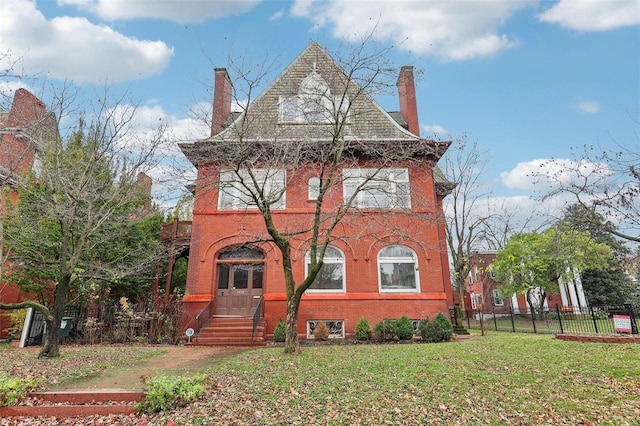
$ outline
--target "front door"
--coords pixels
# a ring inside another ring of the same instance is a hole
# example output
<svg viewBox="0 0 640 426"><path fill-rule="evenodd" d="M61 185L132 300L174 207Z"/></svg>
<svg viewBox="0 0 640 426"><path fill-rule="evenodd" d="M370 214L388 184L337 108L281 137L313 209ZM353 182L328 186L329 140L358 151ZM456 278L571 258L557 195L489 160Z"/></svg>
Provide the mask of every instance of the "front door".
<svg viewBox="0 0 640 426"><path fill-rule="evenodd" d="M221 255L218 260L217 271L217 284L215 304L215 315L234 316L252 316L255 312L260 299L263 293L263 284L264 266L263 259L231 258Z"/></svg>

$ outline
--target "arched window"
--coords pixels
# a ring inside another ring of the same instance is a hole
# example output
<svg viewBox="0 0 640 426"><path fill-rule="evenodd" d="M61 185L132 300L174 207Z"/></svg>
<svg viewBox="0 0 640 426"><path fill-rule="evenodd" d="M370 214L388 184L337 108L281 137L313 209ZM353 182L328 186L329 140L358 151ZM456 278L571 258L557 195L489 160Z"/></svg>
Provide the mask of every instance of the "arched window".
<svg viewBox="0 0 640 426"><path fill-rule="evenodd" d="M328 245L324 255L323 265L311 286L307 291L312 292L345 292L345 266L343 253L338 249ZM308 251L305 258L305 276L308 275L311 264L311 255Z"/></svg>
<svg viewBox="0 0 640 426"><path fill-rule="evenodd" d="M381 292L415 292L419 291L419 284L417 256L414 251L407 247L402 245L393 245L383 248L378 255L379 287Z"/></svg>

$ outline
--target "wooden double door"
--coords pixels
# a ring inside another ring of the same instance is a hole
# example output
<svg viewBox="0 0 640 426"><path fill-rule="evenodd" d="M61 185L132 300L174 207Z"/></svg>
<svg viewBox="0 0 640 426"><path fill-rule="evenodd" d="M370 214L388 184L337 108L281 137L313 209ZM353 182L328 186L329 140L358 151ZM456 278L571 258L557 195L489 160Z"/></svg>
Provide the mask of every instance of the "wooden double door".
<svg viewBox="0 0 640 426"><path fill-rule="evenodd" d="M263 293L264 264L262 261L258 262L240 262L236 261L231 261L219 262L217 266L217 284L215 304L215 315L226 316L253 316Z"/></svg>

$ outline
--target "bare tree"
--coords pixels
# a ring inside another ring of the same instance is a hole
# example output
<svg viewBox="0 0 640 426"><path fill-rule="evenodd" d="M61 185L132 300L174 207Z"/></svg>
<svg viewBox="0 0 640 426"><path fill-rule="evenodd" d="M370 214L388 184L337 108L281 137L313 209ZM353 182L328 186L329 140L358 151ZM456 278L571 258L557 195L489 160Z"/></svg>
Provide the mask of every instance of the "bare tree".
<svg viewBox="0 0 640 426"><path fill-rule="evenodd" d="M39 355L49 357L59 356L60 324L70 297L92 291L94 284L104 282L115 283L133 274L153 269L158 257L160 243L152 238L140 238L138 224L153 214L150 196L150 180L143 174L158 161L156 154L164 142L162 126L144 133L137 132L134 119L137 108L128 103L125 97L110 97L106 91L98 96L92 110L78 105L78 93L75 88L67 85L54 89L51 108L44 114L50 121L48 126L39 127L40 133L33 136L33 165L15 178L16 199L7 209L5 240L12 266L8 279L39 295L39 300L29 300L16 304L0 304L0 309L35 308L43 314L47 327L46 341ZM60 135L56 124L69 119L69 112L76 113L75 124L64 137Z"/></svg>
<svg viewBox="0 0 640 426"><path fill-rule="evenodd" d="M572 203L577 203L591 214L589 218L592 225L622 239L640 243L640 135L636 135L635 140L628 146L618 145L613 149L607 149L597 146L584 146L574 150L574 159L570 161L553 159L542 165L542 171L535 174L540 182L551 184L548 193L544 195L543 200L559 195L569 195Z"/></svg>
<svg viewBox="0 0 640 426"><path fill-rule="evenodd" d="M408 179L393 167L422 164L422 173L429 173L449 144L420 139L398 128L390 133L381 133L375 142L368 137L377 123L362 119L366 117L390 118L369 97L387 90L398 73L388 62L390 48L372 49L368 40L332 58L317 44L311 43L306 58L315 57L308 65L313 69L302 82L297 95L269 98L278 91L268 91L253 99L269 68L263 65L249 69L242 67L232 69L231 74L238 77L228 89L242 109L238 115L231 115L232 123L226 127L216 122L215 111L211 139L182 146L183 151L199 168L198 191L216 193L221 207L258 210L265 227L252 235L253 243L270 243L279 252L286 289L286 330L285 353L299 353L297 324L301 298L321 272L330 242L342 239L359 238L372 232L366 221L377 220L360 208L373 206L388 213L384 219L389 233L398 234L438 218L436 202L411 198ZM312 214L284 220L278 211L283 208L287 194L308 186L313 195L310 206ZM293 276L293 258L298 256L302 241L308 250L310 260L305 278L300 281ZM286 83L277 79L271 88ZM284 121L287 125L273 125Z"/></svg>

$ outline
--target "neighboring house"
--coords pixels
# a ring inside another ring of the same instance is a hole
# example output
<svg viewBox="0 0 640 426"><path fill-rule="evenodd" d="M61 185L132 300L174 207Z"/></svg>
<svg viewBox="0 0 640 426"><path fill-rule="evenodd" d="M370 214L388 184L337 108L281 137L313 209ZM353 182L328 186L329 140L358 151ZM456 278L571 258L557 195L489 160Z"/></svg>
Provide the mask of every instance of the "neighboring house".
<svg viewBox="0 0 640 426"><path fill-rule="evenodd" d="M417 161L405 160L381 172L392 190L377 193L375 188L362 192L357 200L357 213L334 232L335 239L327 251L321 273L303 297L300 307L298 334L308 338L319 321L328 323L333 338L353 334L357 322L365 316L373 326L381 320L406 315L414 321L443 312L448 316L453 307L443 218L442 201L451 188L436 164L451 143L420 138L412 67L403 67L398 80L400 113L386 113L369 95L352 104L346 132L350 138L363 146L376 143L419 144L429 148L430 153ZM232 173L211 154L210 148L234 138L233 122L243 118L231 112L231 83L226 69L216 69L211 137L179 146L198 171L196 185L187 283L183 303L185 325L197 328L205 322L211 327L224 322L222 318L257 318L268 336L272 334L278 320L285 317L286 299L284 277L279 251L269 243L259 242L255 235L266 235L263 218L231 180ZM332 125L323 113L309 114L304 96L321 89L323 94L342 94L335 77L345 75L343 70L317 43L311 43L248 108L260 112L260 131L251 135L252 140L274 140L287 132L321 142L321 131L312 134L311 129ZM285 165L286 172L265 181L274 186L282 185L285 173L295 175L273 212L278 223L313 219L318 178L313 164L294 171ZM293 274L298 284L305 277L309 258L309 237L302 235L292 243ZM345 166L341 169L343 184L336 202L341 204L372 166L363 157L361 167ZM385 209L376 208L372 202L385 202ZM204 327L199 343L205 343ZM213 181L220 185L206 185Z"/></svg>
<svg viewBox="0 0 640 426"><path fill-rule="evenodd" d="M20 88L15 91L10 112L0 110L0 180L2 203L1 207L4 212L5 203L17 201L17 193L15 186L17 176L27 173L34 167L38 167L37 149L40 143L50 132L57 132L57 127L54 115L46 112L45 104L27 90ZM0 280L0 301L4 303L13 303L23 300L19 288ZM5 329L10 326L7 312L0 311L0 338L6 338ZM4 275L9 265L3 262L0 266Z"/></svg>
<svg viewBox="0 0 640 426"><path fill-rule="evenodd" d="M496 256L496 252L475 252L470 257L470 270L467 280L466 300L465 307L468 311L476 315L480 313L486 314L508 314L512 308L513 313L530 313L531 309L525 298L525 295L503 295L500 290L500 282L496 281L490 270L490 266ZM569 309L575 312L579 312L588 306L586 297L579 276L572 282L568 283L558 282L558 290L552 294L547 293L543 306L544 310L555 309L556 303L560 308ZM534 291L534 300L540 300L538 291Z"/></svg>

